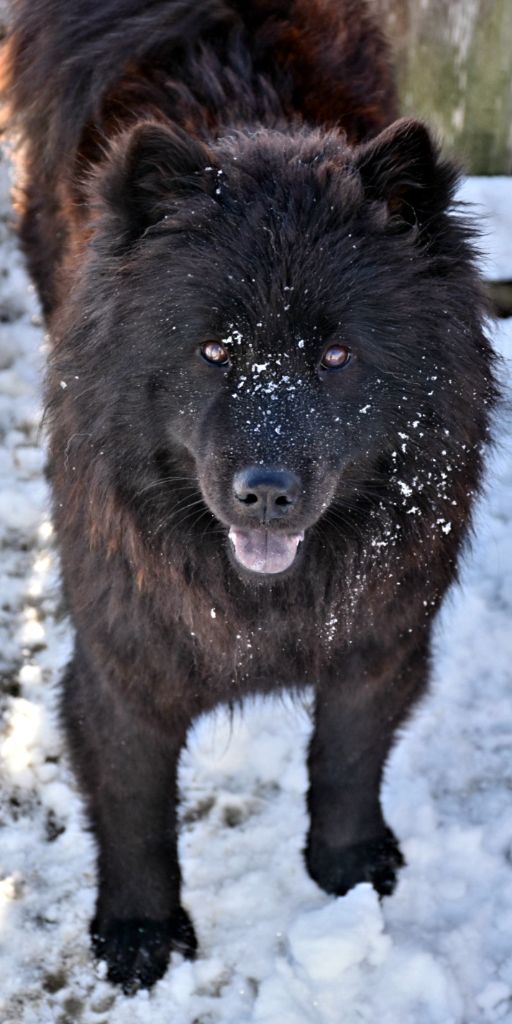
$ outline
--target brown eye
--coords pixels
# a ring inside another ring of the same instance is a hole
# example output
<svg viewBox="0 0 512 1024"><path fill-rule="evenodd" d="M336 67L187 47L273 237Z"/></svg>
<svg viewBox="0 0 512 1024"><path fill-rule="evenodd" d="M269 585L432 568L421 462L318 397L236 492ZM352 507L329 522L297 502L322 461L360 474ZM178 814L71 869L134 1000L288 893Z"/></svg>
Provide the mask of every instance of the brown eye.
<svg viewBox="0 0 512 1024"><path fill-rule="evenodd" d="M214 341L209 341L202 345L200 350L202 357L208 362L220 366L226 366L229 362L229 354L225 346L218 342Z"/></svg>
<svg viewBox="0 0 512 1024"><path fill-rule="evenodd" d="M335 344L328 347L324 352L321 362L321 367L328 369L336 369L347 365L351 358L351 351L345 346Z"/></svg>

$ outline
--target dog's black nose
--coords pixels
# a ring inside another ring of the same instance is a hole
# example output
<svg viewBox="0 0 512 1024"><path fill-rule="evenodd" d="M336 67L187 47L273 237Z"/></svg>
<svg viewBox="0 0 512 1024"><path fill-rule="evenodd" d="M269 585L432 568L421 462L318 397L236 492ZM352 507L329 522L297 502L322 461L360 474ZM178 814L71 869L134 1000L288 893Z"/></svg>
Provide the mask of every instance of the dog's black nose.
<svg viewBox="0 0 512 1024"><path fill-rule="evenodd" d="M254 519L258 519L262 523L267 523L273 520L284 517L296 503L301 489L300 479L293 473L285 469L277 469L260 466L251 466L236 473L233 484L234 493L237 503L244 507L244 512Z"/></svg>

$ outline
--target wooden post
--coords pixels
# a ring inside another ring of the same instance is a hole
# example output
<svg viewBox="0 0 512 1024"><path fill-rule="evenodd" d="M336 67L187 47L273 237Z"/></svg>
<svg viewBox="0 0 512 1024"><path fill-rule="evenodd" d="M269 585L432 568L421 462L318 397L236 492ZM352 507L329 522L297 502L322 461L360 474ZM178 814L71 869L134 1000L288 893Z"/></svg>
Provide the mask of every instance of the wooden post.
<svg viewBox="0 0 512 1024"><path fill-rule="evenodd" d="M507 174L512 172L512 0L370 0L382 19L385 30L394 48L403 114L415 114L426 121L436 130L448 149L459 158L471 174Z"/></svg>

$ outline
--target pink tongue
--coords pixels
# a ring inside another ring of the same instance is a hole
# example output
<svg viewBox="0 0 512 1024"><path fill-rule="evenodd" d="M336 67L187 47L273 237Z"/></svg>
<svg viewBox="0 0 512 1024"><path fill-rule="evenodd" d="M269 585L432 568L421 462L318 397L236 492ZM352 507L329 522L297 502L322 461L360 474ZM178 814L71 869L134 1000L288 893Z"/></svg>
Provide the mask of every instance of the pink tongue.
<svg viewBox="0 0 512 1024"><path fill-rule="evenodd" d="M283 572L293 563L299 543L303 539L304 534L292 534L276 533L262 529L241 530L231 527L229 537L233 545L236 558L241 565L254 572L272 574Z"/></svg>

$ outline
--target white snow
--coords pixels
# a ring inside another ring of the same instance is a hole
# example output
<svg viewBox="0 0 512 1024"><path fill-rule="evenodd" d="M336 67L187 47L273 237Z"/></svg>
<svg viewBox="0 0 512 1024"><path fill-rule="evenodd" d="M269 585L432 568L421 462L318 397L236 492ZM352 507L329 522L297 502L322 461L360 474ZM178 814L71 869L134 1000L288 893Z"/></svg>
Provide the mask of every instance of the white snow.
<svg viewBox="0 0 512 1024"><path fill-rule="evenodd" d="M457 198L471 205L468 210L477 216L482 227L483 233L478 246L483 255L482 262L482 270L491 281L512 281L512 177L496 176L494 177L468 177L463 182Z"/></svg>
<svg viewBox="0 0 512 1024"><path fill-rule="evenodd" d="M378 896L370 884L361 884L347 894L346 898L331 900L326 906L303 913L292 925L289 932L289 939L291 954L312 981L338 984L342 973L364 961L376 965L383 963L390 952L391 938L384 934L384 922L380 912Z"/></svg>
<svg viewBox="0 0 512 1024"><path fill-rule="evenodd" d="M56 683L71 646L70 630L59 617L59 589L38 436L41 332L36 307L4 218L0 223L4 276L0 276L0 299L4 313L0 328L0 541L2 548L0 615L0 663L3 767L0 807L0 1021L5 1024L331 1024L471 1024L512 1019L512 413L503 411L486 497L480 502L474 551L466 556L461 583L446 601L437 632L432 692L396 747L387 774L383 800L388 820L399 836L407 862L395 894L380 904L370 886L360 885L341 900L328 897L306 875L301 854L307 822L305 753L309 734L308 709L290 700L249 702L241 716L218 713L197 723L181 767L182 808L181 853L184 875L184 900L196 924L202 952L194 965L176 958L154 991L128 999L104 981L104 968L91 960L87 931L94 901L94 852L56 722ZM512 324L509 320L496 329L497 348L512 361ZM491 182L486 184L502 221L508 209ZM7 187L5 165L0 165L4 195Z"/></svg>

